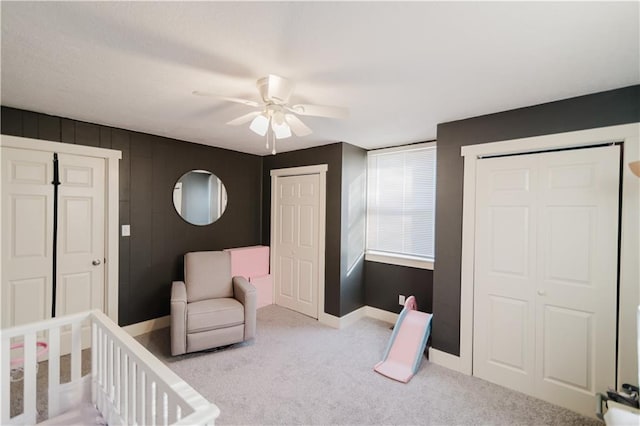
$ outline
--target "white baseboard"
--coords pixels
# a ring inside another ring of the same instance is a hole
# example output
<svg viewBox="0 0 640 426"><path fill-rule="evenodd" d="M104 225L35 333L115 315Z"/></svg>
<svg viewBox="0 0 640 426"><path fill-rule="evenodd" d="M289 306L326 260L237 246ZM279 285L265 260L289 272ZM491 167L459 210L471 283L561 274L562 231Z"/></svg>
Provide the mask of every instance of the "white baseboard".
<svg viewBox="0 0 640 426"><path fill-rule="evenodd" d="M170 315L165 316L149 320L137 323L122 327L127 333L134 337L143 334L156 330L164 328L169 327L170 323Z"/></svg>
<svg viewBox="0 0 640 426"><path fill-rule="evenodd" d="M325 313L319 313L318 321L323 324L329 326L333 328L340 329L348 326L356 322L362 318L366 317L366 311L367 305L351 312L343 317L338 317Z"/></svg>
<svg viewBox="0 0 640 426"><path fill-rule="evenodd" d="M429 361L447 368L460 372L464 374L470 375L470 372L464 371L467 370L462 367L462 363L460 357L430 347L429 350Z"/></svg>
<svg viewBox="0 0 640 426"><path fill-rule="evenodd" d="M365 312L366 317L377 319L391 324L395 324L397 320L399 314L398 314L370 306L365 306Z"/></svg>

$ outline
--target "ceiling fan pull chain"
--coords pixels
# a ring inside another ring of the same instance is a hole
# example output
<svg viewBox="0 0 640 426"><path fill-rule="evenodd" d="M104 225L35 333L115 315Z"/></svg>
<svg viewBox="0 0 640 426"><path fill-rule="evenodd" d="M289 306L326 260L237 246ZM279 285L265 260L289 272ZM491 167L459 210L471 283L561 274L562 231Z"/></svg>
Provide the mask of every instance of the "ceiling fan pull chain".
<svg viewBox="0 0 640 426"><path fill-rule="evenodd" d="M269 147L269 133L270 135L269 129L266 134L266 148L268 151Z"/></svg>
<svg viewBox="0 0 640 426"><path fill-rule="evenodd" d="M275 155L276 153L276 139L274 136L273 138L272 145L273 143L272 155Z"/></svg>

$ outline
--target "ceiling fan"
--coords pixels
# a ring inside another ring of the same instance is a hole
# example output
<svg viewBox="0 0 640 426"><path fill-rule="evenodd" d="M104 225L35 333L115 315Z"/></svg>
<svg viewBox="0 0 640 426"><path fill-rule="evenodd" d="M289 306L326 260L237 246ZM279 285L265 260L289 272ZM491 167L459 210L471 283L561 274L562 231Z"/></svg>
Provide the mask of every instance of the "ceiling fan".
<svg viewBox="0 0 640 426"><path fill-rule="evenodd" d="M266 147L269 148L269 141L272 140L272 154L276 153L275 140L287 138L293 135L300 136L310 135L312 131L298 116L311 116L342 119L347 118L349 113L347 108L340 107L290 103L290 98L296 85L291 80L271 74L266 77L258 79L256 83L262 102L232 97L226 97L202 91L194 91L193 95L213 97L219 99L242 104L259 109L241 116L226 123L230 125L237 126L250 122L249 128L259 135L266 136Z"/></svg>

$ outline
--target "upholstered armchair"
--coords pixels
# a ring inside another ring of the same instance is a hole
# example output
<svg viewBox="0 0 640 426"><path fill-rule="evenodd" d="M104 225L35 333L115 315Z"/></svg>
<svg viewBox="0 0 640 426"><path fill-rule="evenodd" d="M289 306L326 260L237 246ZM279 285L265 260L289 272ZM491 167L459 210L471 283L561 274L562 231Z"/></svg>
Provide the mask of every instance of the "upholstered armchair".
<svg viewBox="0 0 640 426"><path fill-rule="evenodd" d="M231 277L230 253L222 251L188 252L184 257L184 281L176 281L172 282L171 305L171 351L173 356L232 344L251 339L255 336L256 324L257 294L255 288L242 276Z"/></svg>

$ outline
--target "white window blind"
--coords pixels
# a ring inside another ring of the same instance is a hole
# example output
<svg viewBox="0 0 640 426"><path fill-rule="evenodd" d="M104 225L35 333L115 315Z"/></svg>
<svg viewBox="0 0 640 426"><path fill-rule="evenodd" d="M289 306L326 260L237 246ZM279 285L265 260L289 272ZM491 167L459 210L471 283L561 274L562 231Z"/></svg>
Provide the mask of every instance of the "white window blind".
<svg viewBox="0 0 640 426"><path fill-rule="evenodd" d="M372 151L368 152L367 213L367 251L384 254L416 257L434 261L435 184L436 158L436 148L434 143L398 149Z"/></svg>

